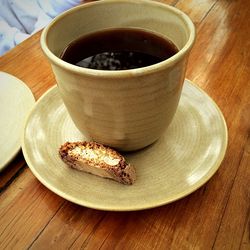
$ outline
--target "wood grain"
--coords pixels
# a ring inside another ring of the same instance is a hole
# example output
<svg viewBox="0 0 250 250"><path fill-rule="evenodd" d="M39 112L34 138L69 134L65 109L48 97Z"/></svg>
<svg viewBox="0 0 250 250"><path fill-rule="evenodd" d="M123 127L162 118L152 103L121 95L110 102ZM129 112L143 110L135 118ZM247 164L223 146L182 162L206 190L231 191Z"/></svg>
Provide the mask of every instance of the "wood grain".
<svg viewBox="0 0 250 250"><path fill-rule="evenodd" d="M249 182L249 178L245 178L250 176L250 170L249 166L250 160L250 133L244 149L242 153L242 157L238 171L233 184L227 204L219 230L216 239L214 246L217 249L236 249L240 246L244 247L250 249L250 242L244 239L244 234L249 228L249 221L250 201Z"/></svg>
<svg viewBox="0 0 250 250"><path fill-rule="evenodd" d="M195 25L198 25L206 16L213 7L216 4L217 0L180 0L175 3L175 7L176 7L182 10L188 15L190 16Z"/></svg>
<svg viewBox="0 0 250 250"><path fill-rule="evenodd" d="M47 189L33 176L28 167L24 163L23 157L20 153L8 169L1 173L0 184L0 249L45 249L78 249L115 249L250 249L250 173L249 169L250 159L250 86L249 82L250 68L250 1L239 0L233 1L199 0L201 1L183 0L170 1L158 0L162 2L174 5L188 14L195 23L197 30L197 39L189 59L187 78L193 81L208 93L216 102L222 110L227 122L229 134L229 144L225 158L219 170L209 182L198 190L184 199L162 207L143 211L120 213L98 211L78 206L62 199ZM40 34L39 32L0 58L0 70L13 74L25 82L31 89L37 99L51 86L56 83L49 64L43 55L39 43Z"/></svg>
<svg viewBox="0 0 250 250"><path fill-rule="evenodd" d="M53 217L57 210L65 201L61 198L50 192L37 181L28 168L26 168L1 196L0 207L0 249L24 249L31 244L36 237L50 221Z"/></svg>
<svg viewBox="0 0 250 250"><path fill-rule="evenodd" d="M79 238L84 242L89 242L92 235L95 230L103 220L107 212L100 211L96 211L91 209L80 207L68 202L61 206L57 213L47 226L43 232L39 236L37 240L31 245L31 249L42 249L46 243L47 249L52 249L75 248L75 247Z"/></svg>
<svg viewBox="0 0 250 250"><path fill-rule="evenodd" d="M248 209L248 218L245 224L244 233L244 234L241 241L240 249L243 250L248 250L250 247L250 212Z"/></svg>

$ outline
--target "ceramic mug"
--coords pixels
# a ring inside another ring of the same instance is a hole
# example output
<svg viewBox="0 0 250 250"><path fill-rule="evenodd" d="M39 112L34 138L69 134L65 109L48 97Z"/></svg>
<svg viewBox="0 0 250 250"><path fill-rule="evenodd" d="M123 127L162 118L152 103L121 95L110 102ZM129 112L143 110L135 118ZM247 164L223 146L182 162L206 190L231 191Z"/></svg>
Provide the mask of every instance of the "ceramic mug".
<svg viewBox="0 0 250 250"><path fill-rule="evenodd" d="M176 111L181 93L184 80L188 56L195 39L195 29L194 25L188 16L176 8L153 1L143 0L104 0L81 5L65 12L54 19L43 31L41 37L41 47L51 64L57 83L60 95L76 127L89 139L125 151L140 149L155 142L164 132L172 120ZM60 55L66 46L72 41L83 35L109 28L132 28L130 27L151 31L169 39L176 45L179 50L175 55L159 63L145 67L127 70L113 71L82 68L66 62L60 59Z"/></svg>

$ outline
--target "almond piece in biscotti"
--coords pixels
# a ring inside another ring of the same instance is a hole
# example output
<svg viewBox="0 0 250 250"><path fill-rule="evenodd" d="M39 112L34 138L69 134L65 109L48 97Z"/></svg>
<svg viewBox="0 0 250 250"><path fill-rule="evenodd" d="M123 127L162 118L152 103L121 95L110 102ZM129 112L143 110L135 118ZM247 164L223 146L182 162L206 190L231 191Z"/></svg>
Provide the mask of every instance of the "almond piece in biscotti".
<svg viewBox="0 0 250 250"><path fill-rule="evenodd" d="M63 161L69 166L75 169L96 175L102 177L112 179L123 184L127 184L130 185L134 183L136 179L136 173L134 167L126 162L124 157L112 148L103 145L95 142L85 142L67 142L60 146L59 153Z"/></svg>

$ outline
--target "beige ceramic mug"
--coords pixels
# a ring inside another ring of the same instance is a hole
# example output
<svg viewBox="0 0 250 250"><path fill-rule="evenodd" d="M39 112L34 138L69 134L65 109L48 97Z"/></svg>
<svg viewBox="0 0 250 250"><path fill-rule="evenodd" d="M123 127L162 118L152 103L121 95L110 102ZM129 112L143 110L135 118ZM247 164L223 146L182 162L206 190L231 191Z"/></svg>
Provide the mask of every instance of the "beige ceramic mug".
<svg viewBox="0 0 250 250"><path fill-rule="evenodd" d="M189 17L179 10L173 7L153 1L141 0L105 0L82 5L68 11L55 18L44 30L41 37L41 46L50 63L57 81L59 92L70 115L76 126L87 138L124 151L137 150L153 143L162 135L172 120L176 111L181 93L184 80L187 61L189 53L194 43L195 37L195 28ZM155 32L171 40L178 47L179 52L165 61L146 67L120 71L108 71L83 68L68 63L59 58L65 47L72 41L83 35L109 28L128 28L138 28Z"/></svg>

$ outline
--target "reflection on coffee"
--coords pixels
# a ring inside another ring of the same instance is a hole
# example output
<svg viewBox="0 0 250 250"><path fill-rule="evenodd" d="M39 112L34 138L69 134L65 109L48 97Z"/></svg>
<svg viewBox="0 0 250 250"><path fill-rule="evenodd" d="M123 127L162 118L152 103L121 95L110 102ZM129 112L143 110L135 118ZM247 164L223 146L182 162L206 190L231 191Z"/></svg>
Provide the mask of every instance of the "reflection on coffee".
<svg viewBox="0 0 250 250"><path fill-rule="evenodd" d="M169 58L178 52L177 47L169 40L147 31L130 28L123 28L119 29L110 29L98 32L83 36L72 42L66 47L60 57L65 61L75 65L87 68L102 70L124 70L145 67L160 62Z"/></svg>

